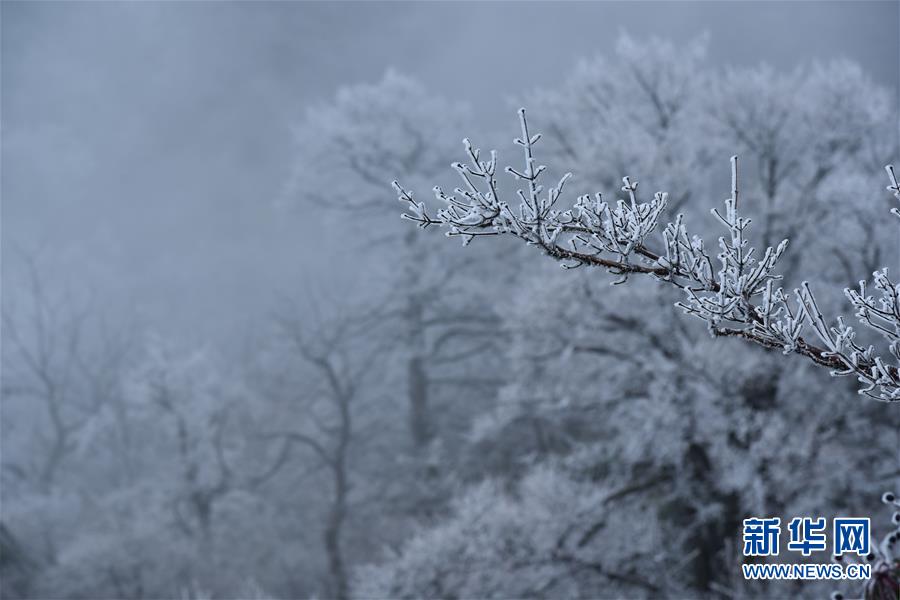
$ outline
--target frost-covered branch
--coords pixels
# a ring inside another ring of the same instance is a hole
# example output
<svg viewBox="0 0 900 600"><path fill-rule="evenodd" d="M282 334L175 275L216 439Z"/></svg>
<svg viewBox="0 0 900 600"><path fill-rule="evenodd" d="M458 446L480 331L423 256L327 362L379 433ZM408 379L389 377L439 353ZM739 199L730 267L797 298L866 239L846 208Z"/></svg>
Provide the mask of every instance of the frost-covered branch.
<svg viewBox="0 0 900 600"><path fill-rule="evenodd" d="M468 161L451 165L464 183L450 194L435 186L434 195L444 205L434 213L395 180L394 187L410 211L402 216L425 228L433 225L447 228L447 235L461 237L465 246L478 236L509 235L536 246L568 268L595 266L605 268L625 282L630 274L645 274L680 288L686 296L677 306L706 322L712 336L740 337L765 347L800 354L829 369L835 375L856 375L862 385L861 393L886 401L900 401L900 346L897 341L900 334L900 288L888 279L886 270L876 271L874 284L881 298L869 296L865 283L846 292L862 323L889 339L891 359L879 358L872 346L863 347L854 342L855 332L839 318L836 328L828 326L807 283L792 293L783 291L775 268L788 247L787 239L758 253L749 244L747 230L751 221L739 214L738 159L733 156L731 195L724 201L724 211L711 211L726 232L718 240L719 251L712 255L701 237L689 233L681 213L661 230L662 247L652 246L669 195L658 191L648 203L638 198L638 183L625 176L622 180L625 197L610 205L600 194L579 196L571 207L558 207L569 172L546 191L540 179L547 167L536 161L534 150L542 135L530 132L524 109L519 110L521 136L513 141L523 149L523 166L504 169L525 188L517 191L518 205L515 209L499 194L497 178L498 153L492 151L488 160L467 139L463 140ZM825 347L814 345L800 335L807 322ZM891 189L900 199L900 188L890 166Z"/></svg>
<svg viewBox="0 0 900 600"><path fill-rule="evenodd" d="M893 165L887 165L885 168L892 184L887 187L899 201L900 199L900 182L899 184L895 173ZM892 214L900 218L900 209L895 207L891 209Z"/></svg>
<svg viewBox="0 0 900 600"><path fill-rule="evenodd" d="M836 325L830 328L821 313L809 285L805 281L799 294L808 314L808 321L828 350L823 355L838 359L843 367L832 371L832 375L856 375L862 386L860 393L885 401L900 401L900 285L889 279L887 267L873 272L873 285L878 295L872 295L866 281L861 279L857 289L847 288L845 294L855 310L855 314L861 324L887 340L890 358L886 359L877 355L874 345L861 345L855 341L856 333L852 326L847 325L842 317L838 317ZM886 167L891 184L887 188L900 201L900 188L892 164ZM890 212L900 218L900 210L893 208Z"/></svg>

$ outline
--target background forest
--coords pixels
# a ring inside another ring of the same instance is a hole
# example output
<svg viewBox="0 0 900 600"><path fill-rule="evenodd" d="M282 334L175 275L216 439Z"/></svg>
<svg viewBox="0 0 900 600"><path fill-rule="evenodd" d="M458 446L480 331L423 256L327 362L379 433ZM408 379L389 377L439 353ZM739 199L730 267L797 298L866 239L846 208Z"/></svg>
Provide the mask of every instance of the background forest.
<svg viewBox="0 0 900 600"><path fill-rule="evenodd" d="M115 220L88 254L65 254L15 235L3 247L1 568L3 598L477 598L498 597L759 598L828 596L833 584L747 583L739 571L741 519L752 516L871 515L877 533L890 525L880 496L900 486L900 410L857 396L853 378L835 379L801 359L709 336L703 325L673 307L681 295L650 280L611 287L616 278L596 269L566 270L518 243L493 243L476 251L401 221L392 179L422 191L456 185L449 163L462 158L464 134L510 157L518 106L526 106L553 176L572 170L569 195L599 192L616 199L623 174L670 193L669 214L684 213L711 240L718 234L709 210L729 194L729 156L742 157L742 202L754 221L754 241L765 247L790 237L791 253L780 263L787 289L809 279L828 313L848 313L841 290L884 265L897 269L898 243L883 166L899 160L897 91L850 59L803 60L794 65L722 64L709 51L719 32L674 41L632 29L606 51L571 60L566 72L523 81L494 118L391 68L342 86L283 124L293 138L274 194L230 217L227 247L181 247L171 262L132 263L130 277L189 273L155 281L169 298L160 310L141 304L141 289L128 296L96 257L117 252ZM55 165L29 163L27 128L14 128L4 144L4 199L16 217L27 213L28 195L53 182ZM261 291L251 260L263 250L280 254L259 270L290 264L279 285ZM123 149L146 135L121 109L105 143ZM248 250L255 211L273 214L270 245ZM197 229L224 227L214 200L197 213L174 213ZM152 206L137 214L160 253L176 235L153 220ZM242 268L232 288L195 293L195 280ZM176 318L179 303L199 305L212 324L208 331ZM63 149L66 169L81 173L90 159L75 145ZM109 192L142 186L125 171L110 171ZM183 146L166 149L184 169L194 169ZM37 121L29 125L48 140L66 139ZM5 109L4 124L23 113L18 97ZM216 260L198 269L192 261L206 252ZM159 188L182 199L195 190ZM222 167L197 161L202 174Z"/></svg>

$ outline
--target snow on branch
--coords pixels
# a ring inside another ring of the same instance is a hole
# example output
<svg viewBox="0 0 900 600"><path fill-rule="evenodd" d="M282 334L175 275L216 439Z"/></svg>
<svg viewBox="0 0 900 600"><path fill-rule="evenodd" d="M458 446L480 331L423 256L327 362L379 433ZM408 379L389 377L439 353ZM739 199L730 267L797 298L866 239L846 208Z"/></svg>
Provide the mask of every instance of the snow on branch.
<svg viewBox="0 0 900 600"><path fill-rule="evenodd" d="M689 233L681 213L661 230L662 247L652 246L669 195L658 191L648 203L638 199L638 182L624 176L621 190L626 196L610 205L600 194L579 196L571 206L560 207L560 200L571 173L567 173L554 185L545 190L540 178L547 168L536 160L534 150L542 135L530 131L524 108L518 110L522 136L513 140L523 151L523 166L504 168L522 187L517 190L518 206L514 208L498 193L496 150L486 161L468 139L463 140L468 162L452 164L463 184L448 194L439 186L433 192L443 206L433 213L397 182L392 184L409 211L401 216L424 228L431 226L446 227L448 236L461 238L465 246L478 236L512 236L540 249L566 267L599 266L618 276L616 283L624 283L631 274L645 274L680 288L686 296L677 306L706 322L711 335L743 338L765 347L803 355L837 375L855 375L862 385L860 393L884 401L900 401L900 287L889 279L885 268L873 274L877 300L862 281L858 290L845 290L861 323L888 339L890 359L877 356L874 347L856 344L854 330L839 317L836 326L829 326L806 282L792 294L783 290L775 267L788 248L788 239L759 253L749 245L747 231L751 221L739 214L738 157L732 157L732 192L724 202L724 210L711 210L725 231L718 241L718 252L712 254L700 237ZM807 323L825 347L814 346L800 335ZM886 167L892 184L889 188L900 200L900 189L893 168Z"/></svg>

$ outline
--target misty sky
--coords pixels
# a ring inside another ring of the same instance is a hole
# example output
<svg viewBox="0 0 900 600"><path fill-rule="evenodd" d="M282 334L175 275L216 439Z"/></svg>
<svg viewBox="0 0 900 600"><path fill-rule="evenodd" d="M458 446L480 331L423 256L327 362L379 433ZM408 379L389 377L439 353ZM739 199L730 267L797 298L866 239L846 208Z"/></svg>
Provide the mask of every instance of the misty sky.
<svg viewBox="0 0 900 600"><path fill-rule="evenodd" d="M308 286L351 285L355 273L332 224L277 209L275 201L289 177L292 127L311 103L327 101L342 84L378 80L389 66L423 81L430 90L470 103L486 127L516 131L508 97L519 92L560 82L578 58L611 51L618 32L664 36L678 42L709 32L711 58L715 63L746 65L765 61L784 68L805 60L849 57L861 63L880 83L898 89L898 2L698 3L313 3L2 3L2 227L4 287L7 291L17 251L37 253L50 280L90 283L111 306L133 306L145 320L161 330L204 339L267 311L278 293ZM394 198L386 186L385 202Z"/></svg>

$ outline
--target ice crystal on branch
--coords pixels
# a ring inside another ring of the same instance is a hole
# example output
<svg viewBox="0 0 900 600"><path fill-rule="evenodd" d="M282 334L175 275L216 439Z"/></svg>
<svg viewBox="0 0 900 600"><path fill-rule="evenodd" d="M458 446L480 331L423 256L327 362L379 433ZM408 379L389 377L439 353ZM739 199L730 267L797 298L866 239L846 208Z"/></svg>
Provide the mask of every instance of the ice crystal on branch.
<svg viewBox="0 0 900 600"><path fill-rule="evenodd" d="M885 168L891 181L891 185L886 188L892 192L897 199L900 200L900 184L897 179L893 165L887 165ZM892 208L891 212L900 219L900 209L896 208Z"/></svg>
<svg viewBox="0 0 900 600"><path fill-rule="evenodd" d="M460 236L466 245L478 236L511 235L540 248L567 268L598 265L619 276L619 284L632 274L647 274L682 289L687 298L677 304L687 313L705 321L712 336L739 337L766 347L801 354L836 375L855 375L862 384L860 392L884 401L900 401L900 288L888 279L886 270L876 271L874 286L882 296L877 300L867 293L866 283L861 281L859 290L845 290L862 324L888 338L890 360L877 356L873 346L864 347L854 342L855 332L839 318L835 327L828 326L807 283L791 295L775 284L781 279L775 268L787 249L788 239L763 249L761 257L749 243L747 231L751 221L739 214L738 159L732 156L732 194L725 200L724 211L711 210L727 233L718 239L719 251L713 259L700 236L690 234L680 214L662 229L662 252L652 248L652 240L669 195L658 191L648 203L638 198L638 182L624 176L621 190L627 196L610 206L600 194L580 196L569 208L558 207L569 172L546 191L540 180L547 167L536 160L534 150L542 135L530 131L524 108L518 110L522 136L513 140L525 154L522 167L507 166L504 170L522 185L516 192L519 201L516 209L500 197L496 175L498 154L492 150L489 160L482 160L480 150L463 139L469 162L452 164L464 184L451 194L435 186L435 196L444 206L433 214L396 181L392 183L409 211L402 216L425 228L431 225L446 227L448 236ZM814 346L800 335L806 322L826 347ZM887 168L892 184L889 188L900 199L900 190L892 167Z"/></svg>

